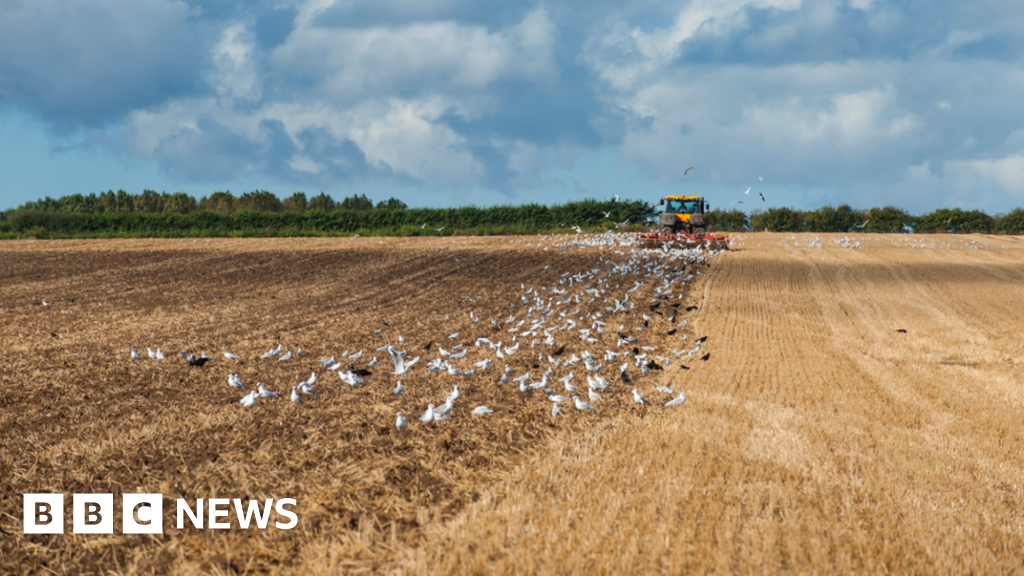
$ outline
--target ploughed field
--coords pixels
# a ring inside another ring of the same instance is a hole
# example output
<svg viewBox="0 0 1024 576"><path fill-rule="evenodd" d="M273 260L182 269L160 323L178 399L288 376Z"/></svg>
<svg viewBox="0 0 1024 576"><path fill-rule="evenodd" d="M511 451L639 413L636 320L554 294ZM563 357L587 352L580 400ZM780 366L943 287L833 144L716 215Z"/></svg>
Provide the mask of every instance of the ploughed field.
<svg viewBox="0 0 1024 576"><path fill-rule="evenodd" d="M682 259L632 255L615 240L604 236L604 247L561 246L575 238L192 240L11 242L0 245L0 335L4 351L0 359L0 475L2 486L0 573L238 571L295 573L385 570L422 539L424 527L446 521L522 459L560 435L586 433L635 404L614 366L630 361L629 370L646 395L656 378L643 375L634 358L681 353L687 328L674 326L697 313L683 278L691 274ZM176 499L195 505L197 498L296 499L297 527L289 530L254 528L223 530L176 529ZM565 415L554 419L542 385L524 396L516 382L500 383L507 364L510 379L529 373L534 384L550 366L556 370L547 385L569 395L557 380L573 370L583 401L588 398L585 374L601 375L611 384L594 411L578 412L572 401L560 403ZM67 534L59 536L21 535L22 493L65 493ZM164 493L164 536L121 535L120 493ZM115 535L71 536L72 493L115 493ZM345 352L363 355L352 364L372 373L355 389L316 360L334 356L348 368ZM238 403L244 392L228 386L228 373L236 373L250 389L259 382L282 395L247 410ZM447 421L424 423L417 420L430 403L442 405L456 383L461 393ZM316 393L299 406L288 400L290 389L317 372ZM389 352L375 350L388 343L420 361L398 377ZM466 357L447 361L464 376L427 368L461 345ZM286 361L257 357L278 344L303 356ZM178 350L212 356L204 367L188 367ZM670 275L676 282L654 301L655 280ZM603 372L589 372L579 355L591 351ZM167 359L149 360L146 349L160 346ZM629 353L610 363L602 359L606 349ZM605 334L593 322L599 312L608 315ZM398 410L408 418L408 430L394 427ZM635 310L608 312L628 297ZM488 344L475 345L481 336L502 347L504 359ZM470 415L479 404L495 411L485 416ZM618 346L620 331L639 340ZM494 360L487 371L472 364L487 358ZM652 317L643 331L641 310ZM568 273L589 275L587 280L569 279ZM244 357L226 360L224 349ZM145 359L131 360L129 346ZM391 394L399 380L406 392ZM633 257L637 267L621 267Z"/></svg>
<svg viewBox="0 0 1024 576"><path fill-rule="evenodd" d="M1009 573L1024 567L1024 336L1024 245L1018 237L758 234L736 237L733 250L700 263L616 245L567 246L574 238L198 240L8 242L0 245L0 573L319 573L626 573L787 572ZM121 535L119 510L113 536L70 535L70 497L78 491L119 493L164 493L164 535ZM177 530L175 498L297 498L294 530ZM583 362L553 368L552 389L570 396L558 379L573 371L582 399L587 397L586 375L600 375L610 383L593 411L578 411L569 400L556 419L541 388L528 397L499 380L505 364L536 382L563 344L559 363L589 350L603 371L590 372ZM67 503L65 536L21 535L21 494L61 491ZM315 360L364 350L355 368L379 358L363 385L353 389ZM226 380L229 372L283 394L246 410ZM462 372L488 356L495 364L468 377L427 370L427 364L460 343L469 354L453 363ZM418 422L428 403L441 404L456 383L462 392L448 421ZM422 360L402 376L394 376L389 353L373 350L388 342ZM317 394L294 406L286 394L312 371L318 372ZM127 347L161 346L168 359L131 361ZM278 344L305 355L285 362L255 358ZM203 368L189 368L176 352L182 349L214 356ZM520 351L501 360L478 336L511 347L516 335ZM683 406L668 407L656 384L687 394ZM635 356L664 367L642 375ZM408 416L408 430L395 430L395 412ZM496 412L475 418L469 411L482 403ZM604 334L585 315L603 312ZM638 283L622 311L609 311ZM651 405L634 404L635 386ZM220 351L238 352L244 360L228 361ZM632 385L618 377L625 361ZM620 344L619 331L638 340ZM605 350L626 354L605 361ZM406 393L390 394L399 379Z"/></svg>

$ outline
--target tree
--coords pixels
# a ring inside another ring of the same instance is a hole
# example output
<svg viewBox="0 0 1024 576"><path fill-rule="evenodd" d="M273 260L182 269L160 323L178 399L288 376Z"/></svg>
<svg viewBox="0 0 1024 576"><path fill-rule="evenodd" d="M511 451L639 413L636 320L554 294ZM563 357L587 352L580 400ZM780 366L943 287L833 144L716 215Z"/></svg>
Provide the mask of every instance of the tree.
<svg viewBox="0 0 1024 576"><path fill-rule="evenodd" d="M863 228L864 231L889 233L902 232L905 226L910 226L914 223L915 219L905 211L895 207L889 206L882 208L871 208L868 212Z"/></svg>
<svg viewBox="0 0 1024 576"><path fill-rule="evenodd" d="M747 217L743 212L737 209L733 209L728 211L713 210L707 213L707 225L708 229L718 231L742 231L746 229L747 225Z"/></svg>
<svg viewBox="0 0 1024 576"><path fill-rule="evenodd" d="M804 221L802 212L788 208L783 207L779 208L771 208L765 212L757 211L753 212L750 216L751 228L757 231L766 229L775 232L787 232L798 231L802 229Z"/></svg>
<svg viewBox="0 0 1024 576"><path fill-rule="evenodd" d="M199 205L200 209L213 212L224 213L226 214L234 211L234 196L228 191L222 192L215 192L208 197L201 198Z"/></svg>
<svg viewBox="0 0 1024 576"><path fill-rule="evenodd" d="M238 197L234 203L235 210L245 210L261 212L279 212L282 208L282 203L272 192L257 190L256 191L245 193Z"/></svg>
<svg viewBox="0 0 1024 576"><path fill-rule="evenodd" d="M161 195L153 190L146 189L139 195L133 197L133 212L155 213L160 211Z"/></svg>
<svg viewBox="0 0 1024 576"><path fill-rule="evenodd" d="M1016 208L999 219L998 229L1006 233L1016 235L1024 234L1024 209L1020 208Z"/></svg>
<svg viewBox="0 0 1024 576"><path fill-rule="evenodd" d="M337 204L334 199L322 192L320 194L310 199L306 209L311 210L331 211L337 209Z"/></svg>
<svg viewBox="0 0 1024 576"><path fill-rule="evenodd" d="M863 216L848 205L844 204L837 208L827 205L815 211L804 213L805 226L809 230L820 232L848 232L863 221Z"/></svg>
<svg viewBox="0 0 1024 576"><path fill-rule="evenodd" d="M964 211L959 208L948 209L942 208L920 217L917 228L922 231L933 232L951 232L955 233L978 232L989 232L995 228L995 219L978 210Z"/></svg>
<svg viewBox="0 0 1024 576"><path fill-rule="evenodd" d="M368 211L373 209L373 203L364 195L355 195L345 198L340 205L340 209L358 212Z"/></svg>
<svg viewBox="0 0 1024 576"><path fill-rule="evenodd" d="M183 192L178 192L173 194L164 194L162 200L162 212L169 213L179 213L184 214L192 212L196 210L197 206L195 199L191 196Z"/></svg>
<svg viewBox="0 0 1024 576"><path fill-rule="evenodd" d="M403 202L393 197L387 200L386 202L382 201L376 205L376 209L393 210L405 210L409 207Z"/></svg>
<svg viewBox="0 0 1024 576"><path fill-rule="evenodd" d="M282 201L282 208L287 211L296 212L306 212L308 204L305 192L295 192L293 195Z"/></svg>

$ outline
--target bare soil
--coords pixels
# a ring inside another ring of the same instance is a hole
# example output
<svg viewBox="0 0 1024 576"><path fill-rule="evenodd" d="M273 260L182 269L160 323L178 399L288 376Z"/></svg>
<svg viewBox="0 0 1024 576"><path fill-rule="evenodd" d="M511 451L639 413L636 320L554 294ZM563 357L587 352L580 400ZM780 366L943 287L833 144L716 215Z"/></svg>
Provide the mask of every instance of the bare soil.
<svg viewBox="0 0 1024 576"><path fill-rule="evenodd" d="M512 386L498 384L503 362L472 378L430 373L423 367L439 350L483 335L512 345L504 320L519 303L523 285L555 286L562 272L592 269L607 249L562 250L539 238L379 239L267 239L7 242L0 245L0 431L0 573L322 573L383 571L394 564L398 551L419 543L425 526L446 521L529 453L547 447L547 439L614 416L612 409L583 418L568 407L564 418L552 419L543 393L526 399ZM178 530L174 523L176 498L280 499L296 498L299 523L294 530ZM121 535L119 509L113 536L71 535L72 493L114 493L118 509L121 493L164 493L164 534L160 537ZM66 535L22 535L22 493L65 493ZM314 359L365 350L356 367L363 368L374 355L380 362L364 386L353 390ZM259 381L283 396L246 411L237 401L243 395L226 384L233 371L251 388ZM456 382L464 395L452 421L427 425L416 420L430 402L440 404ZM389 355L372 350L388 342L423 360L406 376L393 376ZM300 407L285 400L291 387L318 371L317 395ZM303 349L304 357L285 362L255 358L280 342L289 350ZM209 353L214 359L204 368L188 367L177 351ZM538 354L527 343L511 363L520 374ZM146 357L146 347L161 347L167 360L130 360L130 345ZM496 411L485 418L470 417L469 410L481 403ZM401 433L393 426L399 409L409 418L409 429ZM391 395L397 379L404 381L405 395ZM223 349L244 356L239 362L224 359ZM583 347L567 340L566 358Z"/></svg>

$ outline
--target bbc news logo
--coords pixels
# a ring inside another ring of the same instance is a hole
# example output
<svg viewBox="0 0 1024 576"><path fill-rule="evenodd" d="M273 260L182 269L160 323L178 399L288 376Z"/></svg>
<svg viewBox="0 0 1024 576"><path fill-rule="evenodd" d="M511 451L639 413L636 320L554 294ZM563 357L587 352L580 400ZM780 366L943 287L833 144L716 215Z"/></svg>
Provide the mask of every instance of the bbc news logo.
<svg viewBox="0 0 1024 576"><path fill-rule="evenodd" d="M297 524L299 517L285 506L296 506L296 500L291 498L265 500L261 511L259 501L249 500L246 508L241 499L213 498L205 500L198 498L193 509L185 499L176 499L176 525L179 530L185 528L186 520L196 529L228 529L233 527L229 519L233 510L239 528L248 529L252 523L259 529L267 529L272 508L280 517L289 518L288 522L274 521L277 529L293 529ZM72 533L77 534L114 534L114 494L74 494L72 501ZM122 494L122 520L121 533L126 534L163 534L163 494ZM23 534L63 534L65 530L64 515L64 494L24 494Z"/></svg>

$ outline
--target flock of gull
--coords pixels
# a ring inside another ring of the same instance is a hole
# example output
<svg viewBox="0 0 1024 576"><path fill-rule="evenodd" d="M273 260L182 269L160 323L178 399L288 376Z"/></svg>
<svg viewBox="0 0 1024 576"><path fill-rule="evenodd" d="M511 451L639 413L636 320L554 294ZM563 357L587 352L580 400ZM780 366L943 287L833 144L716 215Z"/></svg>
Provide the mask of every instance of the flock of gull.
<svg viewBox="0 0 1024 576"><path fill-rule="evenodd" d="M683 316L698 309L684 288L717 251L705 247L642 249L633 235L610 233L562 235L537 243L566 252L577 249L599 248L605 251L592 269L562 271L551 285L521 286L519 296L510 302L480 302L481 296L462 296L472 326L487 336L470 336L444 329L452 314L466 314L466 310L451 310L433 335L417 334L430 341L415 354L403 336L374 348L312 360L299 349L292 351L278 345L257 356L256 362L306 363L309 377L296 383L285 396L292 402L301 405L316 396L315 386L341 385L354 389L363 386L375 372L386 371L414 386L419 373L429 372L451 380L451 390L442 401L410 408L423 424L443 422L457 416L462 393L458 383L472 381L496 385L495 392L548 402L552 418L563 415L563 404L582 412L599 410L609 397L621 393L637 405L681 406L685 401L685 393L646 378L674 363L689 371L684 362L708 360L711 354L702 350L706 337L690 341L682 329L689 324ZM245 394L238 402L248 410L261 400L276 401L283 394L267 389L261 381L249 389L237 372L227 374L227 385ZM201 367L215 359L183 350L178 353L190 366ZM397 329L384 321L367 335L384 341L382 333L397 334ZM477 308L506 309L502 317L484 319L476 313ZM396 412L394 424L400 431L410 426L404 411ZM485 416L495 411L481 403L468 412L474 416ZM150 360L165 359L160 347L147 350ZM241 356L225 349L222 356L229 362L241 361ZM399 379L391 392L397 397L405 392L405 384ZM133 347L129 352L133 361L144 359ZM672 342L659 348L657 342Z"/></svg>

